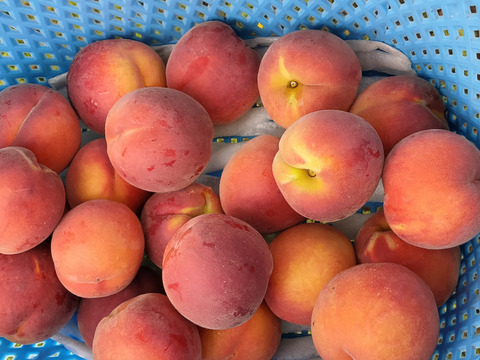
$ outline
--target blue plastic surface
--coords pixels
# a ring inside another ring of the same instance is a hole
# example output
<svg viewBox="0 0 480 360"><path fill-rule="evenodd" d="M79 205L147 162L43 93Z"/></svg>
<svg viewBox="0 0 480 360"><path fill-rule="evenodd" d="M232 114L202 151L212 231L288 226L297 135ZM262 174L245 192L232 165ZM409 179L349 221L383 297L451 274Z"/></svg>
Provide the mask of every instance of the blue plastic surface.
<svg viewBox="0 0 480 360"><path fill-rule="evenodd" d="M478 132L480 116L480 3L476 0L297 0L248 1L202 0L198 1L144 0L140 1L42 0L29 1L0 0L0 90L10 85L23 82L46 84L48 79L67 71L71 61L80 48L96 40L117 37L137 39L150 45L174 43L194 24L210 20L220 20L229 24L244 38L263 36L278 36L303 28L323 28L345 39L370 39L384 42L397 48L410 58L417 73L434 84L444 97L450 128L463 135L480 147ZM441 320L441 336L432 360L480 359L480 292L478 279L480 252L480 238L476 237L462 247L464 257L457 291L447 303L439 309ZM0 360L25 359L79 359L54 341L48 340L41 346L35 345L18 347L0 338Z"/></svg>

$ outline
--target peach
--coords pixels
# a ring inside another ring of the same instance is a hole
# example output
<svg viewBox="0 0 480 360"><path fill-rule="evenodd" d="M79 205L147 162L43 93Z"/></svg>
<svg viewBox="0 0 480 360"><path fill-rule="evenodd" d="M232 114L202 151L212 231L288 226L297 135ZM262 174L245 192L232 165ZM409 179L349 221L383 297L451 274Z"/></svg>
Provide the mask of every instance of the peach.
<svg viewBox="0 0 480 360"><path fill-rule="evenodd" d="M164 293L163 285L161 278L161 274L150 267L145 266L141 266L134 279L126 288L119 292L112 295L98 298L81 298L77 310L77 321L79 331L85 343L92 349L93 340L95 331L98 324L103 318L107 316L119 305L124 302L141 294L148 293Z"/></svg>
<svg viewBox="0 0 480 360"><path fill-rule="evenodd" d="M385 193L384 208L385 217L392 231L405 241L413 245L433 249L447 248L463 244L480 232L480 165L480 152L475 145L462 136L447 130L431 129L417 132L406 137L395 146L386 158L383 179Z"/></svg>
<svg viewBox="0 0 480 360"><path fill-rule="evenodd" d="M408 135L421 130L432 129L443 129L448 130L448 125L445 113L445 107L442 96L434 86L425 79L412 75L398 75L383 78L371 84L359 94L350 108L350 112L358 115L363 118L374 127L382 140L386 156L395 144Z"/></svg>
<svg viewBox="0 0 480 360"><path fill-rule="evenodd" d="M193 97L206 109L215 125L223 125L237 120L249 110L257 101L259 97L257 78L260 57L257 52L250 48L235 32L233 28L224 22L216 21L208 21L196 25L186 32L175 45L168 59L166 66L166 77L168 87L182 91Z"/></svg>
<svg viewBox="0 0 480 360"><path fill-rule="evenodd" d="M273 271L268 284L265 300L270 309L280 318L291 323L302 325L310 325L312 313L316 300L320 291L330 279L340 272L356 264L355 253L351 241L340 231L326 224L316 223L303 223L284 230L278 235L269 244L273 259Z"/></svg>
<svg viewBox="0 0 480 360"><path fill-rule="evenodd" d="M164 256L162 276L166 293L175 308L185 317L200 327L221 330L241 325L250 319L263 301L272 269L272 256L264 238L248 223L225 214L202 214L190 220L179 229L167 245Z"/></svg>
<svg viewBox="0 0 480 360"><path fill-rule="evenodd" d="M281 325L281 321L271 310L264 301L262 303L252 317L243 324L233 328L221 330L215 330L199 328L199 332L202 344L202 360L215 360L236 358L241 359L270 360L276 352L280 344L282 331Z"/></svg>
<svg viewBox="0 0 480 360"><path fill-rule="evenodd" d="M84 298L101 297L114 294L126 288L134 278L141 265L144 253L144 238L140 221L133 211L123 204L115 201L102 199L95 199L82 203L66 213L54 231L52 237L51 250L56 272L63 285L73 293Z"/></svg>
<svg viewBox="0 0 480 360"><path fill-rule="evenodd" d="M405 266L414 272L428 284L433 293L438 307L445 303L455 290L458 280L460 270L461 256L461 251L459 246L439 250L422 248L408 244L397 236L390 228L385 218L384 211L380 209L366 220L360 229L355 239L354 246L358 263L381 262L393 262Z"/></svg>
<svg viewBox="0 0 480 360"><path fill-rule="evenodd" d="M171 304L165 295L157 293L145 293L137 296L120 304L107 316L100 321L95 332L93 343L93 356L95 360L129 360L133 359L152 360L164 359L169 360L201 360L201 341L197 327L179 314Z"/></svg>
<svg viewBox="0 0 480 360"><path fill-rule="evenodd" d="M70 165L67 170L65 178L65 188L68 203L72 208L86 201L96 199L106 199L118 201L126 205L135 213L139 213L147 199L150 197L151 193L136 187L130 184L117 174L110 161L107 152L107 146L105 138L98 138L85 144L74 157Z"/></svg>
<svg viewBox="0 0 480 360"><path fill-rule="evenodd" d="M148 87L135 90L123 96L112 108L108 114L105 129L105 136L107 144L107 153L112 164L119 175L130 184L146 191L155 192L166 192L179 190L193 183L199 176L209 161L212 152L213 124L207 112L198 102L188 95L175 89L156 87Z"/></svg>
<svg viewBox="0 0 480 360"><path fill-rule="evenodd" d="M59 175L44 165L39 163L31 150L21 147L10 146L0 149L0 215L0 254L16 254L33 248L48 238L52 233L62 217L65 209L65 191L63 183Z"/></svg>
<svg viewBox="0 0 480 360"><path fill-rule="evenodd" d="M273 161L272 169L275 180L285 199L295 211L307 218L323 222L338 221L351 215L361 208L374 193L382 174L384 159L383 147L380 139L373 127L359 116L340 110L319 110L304 116L288 127L279 141L279 149Z"/></svg>
<svg viewBox="0 0 480 360"><path fill-rule="evenodd" d="M341 272L328 282L319 294L313 311L311 332L315 347L323 360L345 360L349 359L364 360L383 360L398 359L421 360L430 359L436 347L440 328L439 315L432 292L425 282L409 269L401 265L393 263L370 263L357 265Z"/></svg>
<svg viewBox="0 0 480 360"><path fill-rule="evenodd" d="M81 131L80 122L77 115L67 100L58 92L46 86L35 84L24 83L10 86L0 92L0 112L2 116L0 120L0 148L10 146L25 147L32 151L39 162L58 173L62 172L68 165L80 146L81 140Z"/></svg>
<svg viewBox="0 0 480 360"><path fill-rule="evenodd" d="M67 76L67 90L69 99L81 119L89 129L103 135L105 132L105 121L110 108L124 95L131 91L139 88L155 86L166 86L165 71L165 65L163 61L153 48L139 41L119 38L120 39L104 39L89 44L81 49L75 56L69 68Z"/></svg>
<svg viewBox="0 0 480 360"><path fill-rule="evenodd" d="M258 84L260 96L265 109L275 123L286 128L302 116L318 110L332 109L348 111L357 94L362 76L362 71L360 63L354 51L344 40L332 33L315 29L298 30L279 37L267 50L262 58L258 72Z"/></svg>
<svg viewBox="0 0 480 360"><path fill-rule="evenodd" d="M247 222L262 234L275 233L303 221L304 217L291 208L280 191L275 181L272 171L272 163L279 146L279 138L271 135L260 135L248 141L240 150L234 154L226 164L222 172L219 184L219 196L225 213Z"/></svg>
<svg viewBox="0 0 480 360"><path fill-rule="evenodd" d="M189 220L196 216L206 213L223 213L219 197L215 191L210 187L199 183L194 183L182 189L176 191L164 193L155 193L146 202L142 210L140 218L145 235L146 253L151 261L157 266L162 268L163 257L166 245L178 229Z"/></svg>
<svg viewBox="0 0 480 360"><path fill-rule="evenodd" d="M51 255L49 242L45 241L37 246L20 254L8 255L0 254L0 311L2 319L0 323L0 336L12 342L22 344L30 344L44 341L55 334L66 325L75 312L79 298L67 291L60 282L56 275Z"/></svg>

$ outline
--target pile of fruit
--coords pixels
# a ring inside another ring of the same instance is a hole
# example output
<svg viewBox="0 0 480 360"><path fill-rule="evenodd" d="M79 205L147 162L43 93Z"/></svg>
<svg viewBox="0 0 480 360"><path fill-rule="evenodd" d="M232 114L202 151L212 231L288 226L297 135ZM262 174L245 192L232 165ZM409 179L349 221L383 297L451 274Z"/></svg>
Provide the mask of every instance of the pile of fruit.
<svg viewBox="0 0 480 360"><path fill-rule="evenodd" d="M42 341L56 334L77 311L78 328L94 359L272 359L280 344L283 322L311 327L312 341L322 359L431 359L439 336L439 309L456 289L461 259L460 246L480 232L480 174L471 163L480 163L480 151L466 139L448 130L443 99L431 83L414 75L389 75L359 91L363 73L358 57L345 40L323 30L300 30L280 37L260 56L224 22L210 21L194 26L178 41L165 62L155 50L139 41L123 39L100 40L85 47L74 57L66 78L68 99L52 88L31 84L12 85L0 93L0 336L22 345ZM199 181L211 159L214 131L237 121L260 102L282 135L263 134L246 141L229 159L220 175L218 190ZM383 207L366 219L353 239L332 225L356 214L382 184L384 189ZM82 142L82 123L98 136L87 143Z"/></svg>

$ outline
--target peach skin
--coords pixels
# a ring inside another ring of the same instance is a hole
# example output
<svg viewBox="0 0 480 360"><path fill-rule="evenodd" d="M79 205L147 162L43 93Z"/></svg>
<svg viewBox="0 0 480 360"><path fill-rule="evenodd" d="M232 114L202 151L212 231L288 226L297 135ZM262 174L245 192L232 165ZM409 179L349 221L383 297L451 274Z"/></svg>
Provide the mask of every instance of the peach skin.
<svg viewBox="0 0 480 360"><path fill-rule="evenodd" d="M272 164L279 147L279 138L271 135L259 135L249 141L231 157L223 169L219 185L219 196L225 213L245 221L251 225L258 231L263 234L275 233L303 221L305 218L294 210L286 201L276 183L272 171Z"/></svg>
<svg viewBox="0 0 480 360"><path fill-rule="evenodd" d="M455 246L450 248L437 250L427 249L411 245L399 238L390 228L385 218L384 211L380 209L366 220L360 229L354 241L354 246L357 259L359 263L380 262L393 262L405 266L414 272L427 283L433 292L437 305L440 306L445 303L455 290L457 284L460 271L461 255L460 246Z"/></svg>
<svg viewBox="0 0 480 360"><path fill-rule="evenodd" d="M448 130L448 125L445 113L445 107L442 96L434 86L426 80L417 76L407 75L399 75L384 78L371 84L359 94L349 111L363 118L374 127L382 140L386 156L395 144L408 135L421 130L432 129L443 129Z"/></svg>
<svg viewBox="0 0 480 360"><path fill-rule="evenodd" d="M323 222L330 222L343 219L353 214L365 204L375 191L382 174L384 159L383 147L380 138L372 126L360 117L351 113L339 110L320 110L305 115L287 128L280 140L279 149L273 161L272 169L275 180L285 199L295 211L307 218Z"/></svg>
<svg viewBox="0 0 480 360"><path fill-rule="evenodd" d="M108 157L107 150L107 146L105 138L98 138L84 145L76 154L67 170L65 178L65 187L67 199L69 204L72 208L86 201L96 199L107 199L117 201L126 205L133 211L139 214L146 201L151 195L151 193L136 187L130 184L117 174Z"/></svg>
<svg viewBox="0 0 480 360"><path fill-rule="evenodd" d="M279 233L269 244L273 259L274 265L265 297L265 301L272 311L280 318L291 323L302 325L310 325L312 313L318 294L325 284L338 273L356 264L355 253L351 242L345 234L327 224L315 223L303 223L291 227Z"/></svg>
<svg viewBox="0 0 480 360"><path fill-rule="evenodd" d="M152 262L160 268L162 268L163 257L166 245L178 229L189 220L199 215L207 213L223 213L219 197L211 187L198 183L194 183L182 189L176 191L164 193L155 193L146 202L142 210L140 219L144 230L146 246L146 253Z"/></svg>
<svg viewBox="0 0 480 360"><path fill-rule="evenodd" d="M362 76L362 71L360 63L354 51L343 39L331 33L322 30L311 29L307 30L298 30L279 37L267 50L262 58L258 72L258 84L261 100L268 114L279 125L286 128L302 116L314 111L326 109L334 109L348 111L356 96Z"/></svg>
<svg viewBox="0 0 480 360"><path fill-rule="evenodd" d="M58 92L46 86L35 84L25 83L11 86L0 92L0 112L2 116L0 120L0 148L10 146L25 147L32 151L39 162L58 173L62 172L68 165L80 147L81 141L81 131L80 122L77 115L67 100Z"/></svg>
<svg viewBox="0 0 480 360"><path fill-rule="evenodd" d="M322 360L384 360L399 359L420 360L431 359L437 344L440 326L439 315L433 294L425 282L409 269L401 265L393 263L371 263L356 265L343 271L330 280L320 292L313 311L311 331L314 344Z"/></svg>
<svg viewBox="0 0 480 360"><path fill-rule="evenodd" d="M208 21L195 25L180 38L171 52L166 65L166 77L168 87L182 91L193 97L206 109L215 125L222 125L236 121L249 110L257 101L259 97L257 78L260 56L246 44L244 40L237 35L232 27L222 21Z"/></svg>
<svg viewBox="0 0 480 360"><path fill-rule="evenodd" d="M100 134L105 134L105 123L108 112L115 102L119 100L122 96L135 89L154 86L166 86L165 71L165 65L162 59L153 48L137 40L119 38L100 40L89 44L80 50L75 56L69 68L67 75L67 90L69 98L80 118L88 128Z"/></svg>
<svg viewBox="0 0 480 360"><path fill-rule="evenodd" d="M405 241L413 245L433 249L447 248L463 244L480 232L480 150L463 136L447 130L431 129L417 132L406 137L395 146L386 158L383 176L383 182L385 191L384 206L385 217L392 231Z"/></svg>

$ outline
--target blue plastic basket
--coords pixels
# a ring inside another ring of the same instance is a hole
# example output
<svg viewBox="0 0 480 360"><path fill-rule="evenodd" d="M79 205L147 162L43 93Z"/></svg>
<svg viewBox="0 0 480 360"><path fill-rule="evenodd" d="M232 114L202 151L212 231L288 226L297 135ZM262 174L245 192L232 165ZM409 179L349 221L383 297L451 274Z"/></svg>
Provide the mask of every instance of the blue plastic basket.
<svg viewBox="0 0 480 360"><path fill-rule="evenodd" d="M178 0L140 0L136 1L118 0L0 0L0 89L18 83L27 82L48 85L48 79L67 71L74 56L85 45L97 40L115 37L132 38L151 45L174 43L194 24L210 20L220 20L230 24L243 38L278 36L303 28L319 28L327 30L345 39L367 39L380 41L399 49L411 59L415 71L435 85L444 97L451 129L463 135L480 147L478 132L480 121L480 4L477 0L276 0L269 1L255 0ZM479 283L480 235L462 246L463 257L457 291L439 311L441 320L440 339L432 359L438 360L475 359L480 358L480 288ZM27 359L81 359L53 340L29 346L18 346L0 338L0 360Z"/></svg>

